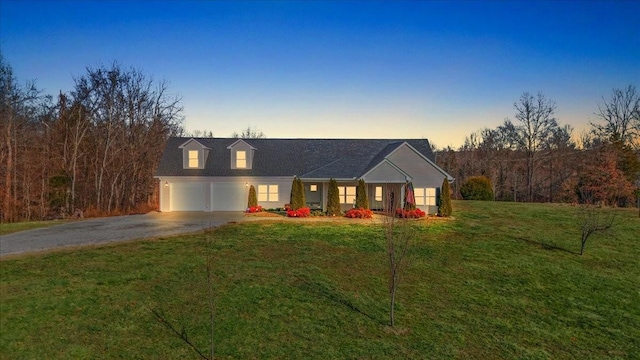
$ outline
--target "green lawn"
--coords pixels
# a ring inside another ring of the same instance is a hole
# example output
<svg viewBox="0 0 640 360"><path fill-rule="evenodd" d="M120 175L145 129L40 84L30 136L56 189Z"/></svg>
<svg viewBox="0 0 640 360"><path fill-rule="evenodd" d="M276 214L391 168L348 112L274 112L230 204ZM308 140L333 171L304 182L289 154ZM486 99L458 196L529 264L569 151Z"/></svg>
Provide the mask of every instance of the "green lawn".
<svg viewBox="0 0 640 360"><path fill-rule="evenodd" d="M0 223L0 236L21 231L29 230L38 228L47 227L62 224L68 220L51 220L49 221L36 221L13 223Z"/></svg>
<svg viewBox="0 0 640 360"><path fill-rule="evenodd" d="M576 208L566 205L459 202L453 202L455 220L419 221L420 235L413 243L411 265L398 291L397 330L387 328L386 254L380 226L323 222L253 222L227 225L209 233L210 245L203 235L166 238L8 258L0 261L1 320L0 351L3 359L44 358L81 359L109 358L196 359L197 355L155 320L149 309L157 309L178 326L183 325L192 341L205 352L208 347L208 325L205 258L209 252L215 259L214 274L216 301L215 357L224 359L265 358L392 358L559 359L640 358L640 234L640 221L636 210L611 209L618 216L615 230L606 236L595 235L588 244L585 256L579 256L580 238L575 220Z"/></svg>

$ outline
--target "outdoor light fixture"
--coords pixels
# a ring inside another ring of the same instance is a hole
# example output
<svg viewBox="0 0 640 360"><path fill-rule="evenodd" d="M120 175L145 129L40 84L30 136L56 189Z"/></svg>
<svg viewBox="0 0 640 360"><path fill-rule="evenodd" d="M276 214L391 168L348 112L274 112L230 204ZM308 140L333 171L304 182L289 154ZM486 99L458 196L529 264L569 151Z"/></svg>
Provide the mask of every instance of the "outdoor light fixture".
<svg viewBox="0 0 640 360"><path fill-rule="evenodd" d="M169 184L166 180L164 186L167 187L169 186Z"/></svg>
<svg viewBox="0 0 640 360"><path fill-rule="evenodd" d="M249 187L249 185L247 181L245 184L245 187Z"/></svg>

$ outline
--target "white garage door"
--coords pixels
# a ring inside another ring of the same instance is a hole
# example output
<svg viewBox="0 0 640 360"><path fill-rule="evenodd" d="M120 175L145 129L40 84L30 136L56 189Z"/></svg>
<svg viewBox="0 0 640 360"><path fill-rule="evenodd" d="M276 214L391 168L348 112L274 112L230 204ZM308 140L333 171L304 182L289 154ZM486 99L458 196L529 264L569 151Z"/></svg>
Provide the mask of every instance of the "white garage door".
<svg viewBox="0 0 640 360"><path fill-rule="evenodd" d="M246 208L248 197L248 189L244 184L230 183L213 183L213 211L242 211Z"/></svg>
<svg viewBox="0 0 640 360"><path fill-rule="evenodd" d="M171 211L205 211L205 207L207 202L205 187L209 184L203 183L172 183L170 190L170 197Z"/></svg>

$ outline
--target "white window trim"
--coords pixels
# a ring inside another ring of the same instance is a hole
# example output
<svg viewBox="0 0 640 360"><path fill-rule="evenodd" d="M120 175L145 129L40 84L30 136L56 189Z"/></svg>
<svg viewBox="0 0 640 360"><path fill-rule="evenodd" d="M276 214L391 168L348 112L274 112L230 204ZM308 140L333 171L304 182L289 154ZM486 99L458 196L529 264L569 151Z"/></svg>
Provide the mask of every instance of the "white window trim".
<svg viewBox="0 0 640 360"><path fill-rule="evenodd" d="M188 162L187 167L190 168L199 168L199 159L200 155L198 154L201 153L197 150L188 150Z"/></svg>
<svg viewBox="0 0 640 360"><path fill-rule="evenodd" d="M356 199L356 186L340 186L338 187L340 202L340 204L354 204Z"/></svg>
<svg viewBox="0 0 640 360"><path fill-rule="evenodd" d="M275 202L279 201L279 186L275 184L268 185L264 184L258 186L258 202Z"/></svg>
<svg viewBox="0 0 640 360"><path fill-rule="evenodd" d="M436 206L436 188L414 188L414 194L416 202L416 205L421 206Z"/></svg>
<svg viewBox="0 0 640 360"><path fill-rule="evenodd" d="M247 167L247 151L243 150L237 150L236 153L236 168L241 169L246 169ZM243 157L238 156L242 153L243 155ZM241 161L243 161L242 165L241 162Z"/></svg>
<svg viewBox="0 0 640 360"><path fill-rule="evenodd" d="M381 186L376 186L374 192L375 190L374 200L379 202L383 201L383 187Z"/></svg>

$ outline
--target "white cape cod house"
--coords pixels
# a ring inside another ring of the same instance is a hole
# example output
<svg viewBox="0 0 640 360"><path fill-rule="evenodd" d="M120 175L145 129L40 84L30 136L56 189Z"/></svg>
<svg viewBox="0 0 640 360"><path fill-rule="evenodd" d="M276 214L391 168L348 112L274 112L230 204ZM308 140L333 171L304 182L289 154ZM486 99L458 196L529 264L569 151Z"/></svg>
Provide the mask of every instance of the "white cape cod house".
<svg viewBox="0 0 640 360"><path fill-rule="evenodd" d="M160 181L160 211L242 211L246 209L250 184L255 187L259 204L264 208L282 208L289 202L293 177L297 176L303 181L307 205L313 209L326 209L328 184L331 177L337 181L343 211L354 207L357 182L362 178L366 183L370 209L385 209L390 201L401 204L404 196L404 188L409 181L413 184L417 207L431 214L436 212L443 180L453 181L452 177L435 164L428 139L399 140L379 139L247 139L225 138L189 138L173 137L168 140L155 177Z"/></svg>

